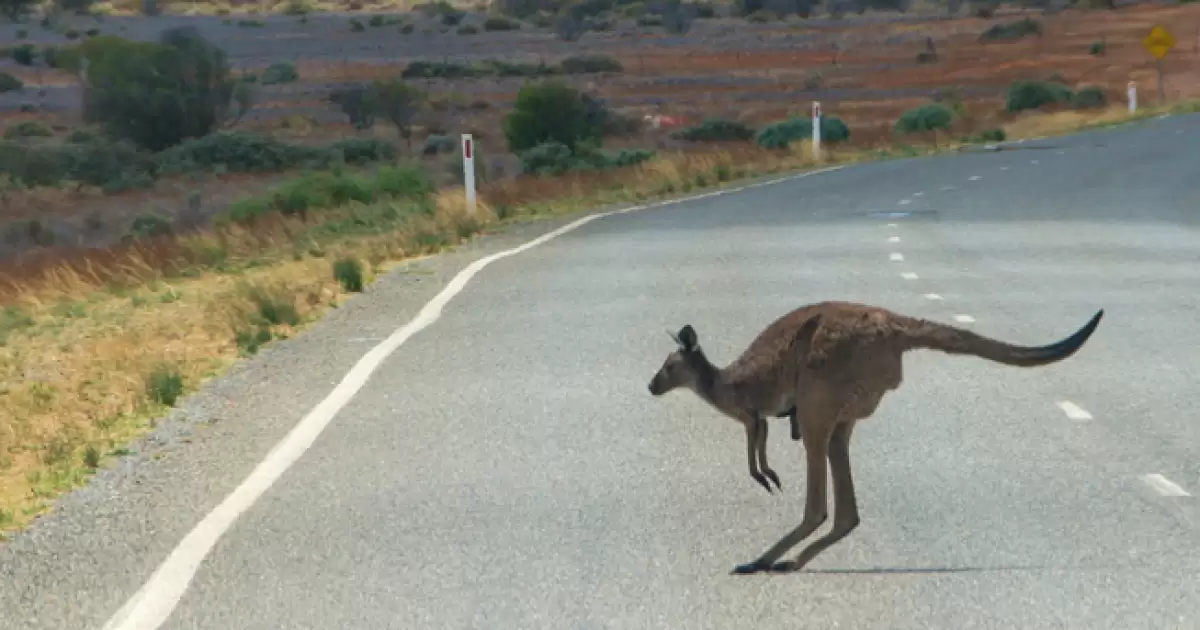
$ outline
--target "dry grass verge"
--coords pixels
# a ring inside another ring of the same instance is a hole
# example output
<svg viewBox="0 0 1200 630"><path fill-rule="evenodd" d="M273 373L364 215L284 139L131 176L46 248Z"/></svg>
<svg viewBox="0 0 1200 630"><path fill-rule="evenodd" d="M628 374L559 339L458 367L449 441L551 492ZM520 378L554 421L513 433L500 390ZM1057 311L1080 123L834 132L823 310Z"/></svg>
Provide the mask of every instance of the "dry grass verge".
<svg viewBox="0 0 1200 630"><path fill-rule="evenodd" d="M128 245L110 251L37 262L0 282L0 406L7 416L0 423L0 532L22 528L47 509L55 495L78 485L134 438L148 430L181 397L269 341L294 335L393 263L460 243L491 225L575 211L604 204L637 201L726 184L748 177L815 167L807 142L780 153L730 145L701 153L670 153L633 167L547 179L525 178L481 189L482 212L468 217L460 189L406 193L395 181L349 176L351 201L315 193L302 205L310 211L284 216L269 212L243 224L231 223L205 234ZM1116 109L1023 116L1007 126L1010 138L1042 137L1130 120L1128 113ZM882 146L826 149L824 163L834 164L934 152L926 146ZM1133 118L1155 117L1167 110L1149 107ZM1192 104L1171 107L1175 111L1197 111ZM957 148L942 142L940 152Z"/></svg>

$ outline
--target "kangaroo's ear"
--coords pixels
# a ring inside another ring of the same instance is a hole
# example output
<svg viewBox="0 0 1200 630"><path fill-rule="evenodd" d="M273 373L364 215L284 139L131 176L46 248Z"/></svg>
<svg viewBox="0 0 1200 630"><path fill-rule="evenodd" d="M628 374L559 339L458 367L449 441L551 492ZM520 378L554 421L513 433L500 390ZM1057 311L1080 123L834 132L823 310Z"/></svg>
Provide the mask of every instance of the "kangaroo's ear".
<svg viewBox="0 0 1200 630"><path fill-rule="evenodd" d="M689 351L694 350L698 342L697 334L693 327L689 324L682 327L677 335L676 335L681 346L684 350Z"/></svg>

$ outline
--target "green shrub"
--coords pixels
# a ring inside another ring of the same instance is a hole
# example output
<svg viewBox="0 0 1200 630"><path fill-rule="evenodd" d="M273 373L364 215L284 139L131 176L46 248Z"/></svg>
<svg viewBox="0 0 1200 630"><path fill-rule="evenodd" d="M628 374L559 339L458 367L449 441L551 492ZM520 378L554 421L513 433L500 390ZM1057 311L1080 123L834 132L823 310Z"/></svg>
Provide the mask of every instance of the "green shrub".
<svg viewBox="0 0 1200 630"><path fill-rule="evenodd" d="M754 136L755 130L739 122L720 119L708 119L698 125L674 132L672 135L677 138L695 142L744 141L750 140Z"/></svg>
<svg viewBox="0 0 1200 630"><path fill-rule="evenodd" d="M81 68L82 55L78 46L73 46L57 47L49 46L44 48L41 53L43 59L47 66L72 72L78 72Z"/></svg>
<svg viewBox="0 0 1200 630"><path fill-rule="evenodd" d="M5 72L0 72L0 93L4 93L21 90L24 86L23 82L12 74Z"/></svg>
<svg viewBox="0 0 1200 630"><path fill-rule="evenodd" d="M337 260L333 266L333 275L345 291L352 292L362 292L365 285L363 264L359 259L351 257L344 257Z"/></svg>
<svg viewBox="0 0 1200 630"><path fill-rule="evenodd" d="M551 141L537 145L519 153L523 172L536 175L560 175L569 171L600 170L634 165L652 159L654 152L643 149L622 149L614 153L607 154L582 145L574 152L561 142Z"/></svg>
<svg viewBox="0 0 1200 630"><path fill-rule="evenodd" d="M179 173L212 170L219 167L238 172L276 172L296 166L310 160L319 160L321 153L320 149L291 145L270 137L241 131L222 131L182 143L159 154L158 160L164 173Z"/></svg>
<svg viewBox="0 0 1200 630"><path fill-rule="evenodd" d="M371 83L334 90L329 97L330 102L338 105L341 111L346 114L351 124L357 129L362 130L372 128L379 110L379 96Z"/></svg>
<svg viewBox="0 0 1200 630"><path fill-rule="evenodd" d="M456 139L447 135L435 134L431 134L425 140L422 149L422 154L428 156L454 152L459 143Z"/></svg>
<svg viewBox="0 0 1200 630"><path fill-rule="evenodd" d="M172 225L169 219L155 214L146 214L135 217L130 228L129 236L134 239L150 237L166 236L172 233Z"/></svg>
<svg viewBox="0 0 1200 630"><path fill-rule="evenodd" d="M1070 104L1072 108L1081 109L1085 109L1102 108L1108 106L1108 98L1104 91L1099 86L1087 86L1079 89L1071 97Z"/></svg>
<svg viewBox="0 0 1200 630"><path fill-rule="evenodd" d="M51 186L60 184L67 178L70 168L70 161L64 158L62 151L51 147L31 146L25 144L3 141L0 145L0 173L5 173L18 185L26 187Z"/></svg>
<svg viewBox="0 0 1200 630"><path fill-rule="evenodd" d="M982 131L977 137L978 141L985 142L1003 142L1006 138L1006 134L1004 130L1000 128L992 128Z"/></svg>
<svg viewBox="0 0 1200 630"><path fill-rule="evenodd" d="M628 18L639 18L645 15L647 9L645 3L638 1L637 1L624 5L620 10L621 15Z"/></svg>
<svg viewBox="0 0 1200 630"><path fill-rule="evenodd" d="M481 72L475 67L459 63L416 60L409 63L401 73L401 78L414 78L445 79L470 78L481 76Z"/></svg>
<svg viewBox="0 0 1200 630"><path fill-rule="evenodd" d="M560 142L551 141L538 144L519 153L523 172L533 174L544 175L558 175L570 170L573 156L570 148Z"/></svg>
<svg viewBox="0 0 1200 630"><path fill-rule="evenodd" d="M765 9L764 9L753 12L745 17L746 20L753 23L768 23L776 20L776 15L772 12Z"/></svg>
<svg viewBox="0 0 1200 630"><path fill-rule="evenodd" d="M153 184L158 175L158 165L154 156L140 149L128 140L110 140L106 138L93 138L64 149L67 166L67 179L102 188L107 194L135 188L146 188Z"/></svg>
<svg viewBox="0 0 1200 630"><path fill-rule="evenodd" d="M1089 54L1094 56L1103 55L1106 53L1106 43L1101 41L1097 41L1092 43L1089 48Z"/></svg>
<svg viewBox="0 0 1200 630"><path fill-rule="evenodd" d="M919 106L904 112L895 123L895 132L903 134L909 134L948 129L954 118L954 111L947 106L937 103Z"/></svg>
<svg viewBox="0 0 1200 630"><path fill-rule="evenodd" d="M294 66L289 63L279 62L271 65L264 70L261 75L260 82L263 85L269 85L289 83L297 81L299 77L298 73Z"/></svg>
<svg viewBox="0 0 1200 630"><path fill-rule="evenodd" d="M511 31L520 29L520 23L507 17L500 15L491 15L486 18L483 24L484 31Z"/></svg>
<svg viewBox="0 0 1200 630"><path fill-rule="evenodd" d="M589 111L579 92L559 80L546 80L527 83L518 93L512 109L503 119L503 129L509 150L518 153L546 142L556 141L573 150L580 142L600 139L601 130L589 117Z"/></svg>
<svg viewBox="0 0 1200 630"><path fill-rule="evenodd" d="M316 173L284 183L266 195L235 201L217 221L247 222L266 214L303 215L311 211L333 208L351 202L368 203L386 199L425 200L435 189L434 184L423 170L413 166L389 166L380 169L372 176L326 172Z"/></svg>
<svg viewBox="0 0 1200 630"><path fill-rule="evenodd" d="M188 28L177 28L164 31L158 43L129 41L109 36L92 38L81 45L89 63L84 95L84 120L101 124L111 136L129 139L150 150L159 151L178 144L186 139L205 136L223 123L233 103L234 85L224 53Z"/></svg>
<svg viewBox="0 0 1200 630"><path fill-rule="evenodd" d="M13 60L20 65L29 66L33 64L37 57L37 52L35 47L31 44L21 44L11 49L10 55Z"/></svg>
<svg viewBox="0 0 1200 630"><path fill-rule="evenodd" d="M334 152L339 152L344 163L352 165L363 165L371 163L391 161L400 156L396 146L386 141L374 138L345 138L329 144L324 151L326 157L322 159L322 166L328 166L330 158Z"/></svg>
<svg viewBox="0 0 1200 630"><path fill-rule="evenodd" d="M174 406L177 401L184 393L184 383L182 375L173 367L164 364L157 367L145 378L145 386L147 397L153 402L170 407Z"/></svg>
<svg viewBox="0 0 1200 630"><path fill-rule="evenodd" d="M1072 91L1066 86L1056 82L1018 81L1010 86L1007 97L1006 107L1009 112L1015 112L1032 109L1037 109L1046 105L1069 102L1072 96Z"/></svg>
<svg viewBox="0 0 1200 630"><path fill-rule="evenodd" d="M4 139L19 139L24 138L53 137L53 130L47 125L37 121L22 121L6 129L4 133Z"/></svg>
<svg viewBox="0 0 1200 630"><path fill-rule="evenodd" d="M623 72L623 66L617 59L603 55L581 55L568 57L562 60L559 64L565 74L605 73L618 73Z"/></svg>
<svg viewBox="0 0 1200 630"><path fill-rule="evenodd" d="M397 130L399 136L405 140L408 150L411 151L411 131L417 115L427 107L429 103L427 94L416 86L399 79L392 79L384 81L375 81L371 88L376 96L377 112L388 120Z"/></svg>
<svg viewBox="0 0 1200 630"><path fill-rule="evenodd" d="M761 147L769 149L784 149L792 142L799 140L812 139L812 119L807 117L795 117L790 119L768 125L759 130L755 137L755 142ZM850 135L849 127L837 116L821 116L821 137L822 143L834 144L848 140Z"/></svg>
<svg viewBox="0 0 1200 630"><path fill-rule="evenodd" d="M460 35L471 35L479 33L479 28L473 25L469 24L461 24L456 29L456 33Z"/></svg>
<svg viewBox="0 0 1200 630"><path fill-rule="evenodd" d="M1014 22L994 25L982 33L979 37L979 41L1008 41L1017 40L1032 35L1040 35L1042 31L1040 23L1027 17Z"/></svg>
<svg viewBox="0 0 1200 630"><path fill-rule="evenodd" d="M642 14L637 18L636 23L638 26L645 27L652 27L663 26L664 21L662 16L657 14Z"/></svg>

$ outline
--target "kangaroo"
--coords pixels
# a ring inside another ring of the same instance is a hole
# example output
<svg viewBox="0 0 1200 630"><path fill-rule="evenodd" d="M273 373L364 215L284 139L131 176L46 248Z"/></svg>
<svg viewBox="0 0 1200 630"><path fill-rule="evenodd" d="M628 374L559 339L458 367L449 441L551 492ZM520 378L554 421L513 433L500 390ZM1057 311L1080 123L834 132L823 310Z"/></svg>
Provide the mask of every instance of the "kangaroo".
<svg viewBox="0 0 1200 630"><path fill-rule="evenodd" d="M849 535L860 522L849 457L849 442L856 423L873 415L885 394L903 383L903 353L913 349L931 349L954 355L971 355L1010 366L1037 367L1061 361L1075 354L1092 335L1105 311L1101 308L1082 328L1063 340L1039 347L1020 346L986 337L955 326L902 315L880 307L841 301L828 301L801 306L781 316L762 331L737 358L722 369L712 364L700 348L696 331L688 324L672 336L678 345L648 384L651 395L658 397L681 387L691 390L717 410L745 425L750 474L764 486L763 473L778 484L777 475L768 467L765 453L766 417L790 417L794 438L804 441L807 473L806 501L802 522L754 561L734 567L732 574L750 574L762 571L787 572L799 570L821 552ZM834 523L829 533L809 544L793 560L778 562L779 558L812 533L827 519L826 459L833 476Z"/></svg>

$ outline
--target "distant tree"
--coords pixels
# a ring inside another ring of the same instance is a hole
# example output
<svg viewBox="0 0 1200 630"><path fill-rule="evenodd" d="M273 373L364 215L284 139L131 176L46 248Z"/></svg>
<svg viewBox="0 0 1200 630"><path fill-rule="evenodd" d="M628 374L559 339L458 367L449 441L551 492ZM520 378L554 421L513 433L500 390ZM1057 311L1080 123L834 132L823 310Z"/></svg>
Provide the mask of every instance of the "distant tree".
<svg viewBox="0 0 1200 630"><path fill-rule="evenodd" d="M664 29L669 33L678 35L687 34L698 14L698 7L693 3L684 4L679 0L670 0L664 4L659 13L662 17Z"/></svg>
<svg viewBox="0 0 1200 630"><path fill-rule="evenodd" d="M0 15L12 22L17 22L22 21L27 16L34 6L38 5L38 0L0 0Z"/></svg>
<svg viewBox="0 0 1200 630"><path fill-rule="evenodd" d="M427 102L427 96L423 91L399 79L393 79L386 81L377 81L374 87L377 97L379 113L386 117L397 129L398 133L406 142L410 154L412 149L411 142L411 135L412 125L416 117L422 110Z"/></svg>

